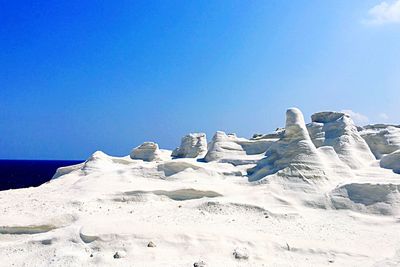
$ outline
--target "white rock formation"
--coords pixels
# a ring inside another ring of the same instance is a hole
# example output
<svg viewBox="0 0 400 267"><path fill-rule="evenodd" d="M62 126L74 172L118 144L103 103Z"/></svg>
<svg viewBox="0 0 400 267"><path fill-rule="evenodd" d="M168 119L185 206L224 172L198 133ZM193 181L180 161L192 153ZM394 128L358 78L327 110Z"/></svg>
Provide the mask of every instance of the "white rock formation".
<svg viewBox="0 0 400 267"><path fill-rule="evenodd" d="M400 174L400 150L398 150L390 154L388 154L383 156L380 162L380 165L382 168L391 169L396 173Z"/></svg>
<svg viewBox="0 0 400 267"><path fill-rule="evenodd" d="M84 163L83 165L83 169L93 169L104 168L105 166L109 166L113 165L113 161L111 157L103 152L101 151L97 151L91 155Z"/></svg>
<svg viewBox="0 0 400 267"><path fill-rule="evenodd" d="M370 165L375 159L365 140L361 137L354 123L348 114L337 112L319 112L312 115L312 123L308 124L307 127L312 140L316 147L329 146L333 147L340 159L350 167L353 168L361 168Z"/></svg>
<svg viewBox="0 0 400 267"><path fill-rule="evenodd" d="M391 184L355 183L348 184L342 185L334 189L330 194L332 206L336 209L347 209L360 212L388 215L398 214L400 210L400 184Z"/></svg>
<svg viewBox="0 0 400 267"><path fill-rule="evenodd" d="M278 139L274 138L265 138L251 139L239 138L234 134L227 134L221 131L217 131L212 140L208 146L208 151L205 157L206 162L217 161L222 162L231 163L235 165L242 165L256 163L260 157L256 156L263 153Z"/></svg>
<svg viewBox="0 0 400 267"><path fill-rule="evenodd" d="M248 140L244 138L240 138L235 142L240 145L247 155L255 155L263 153L265 153L268 148L272 145L272 143L276 142L279 138L268 138L252 139Z"/></svg>
<svg viewBox="0 0 400 267"><path fill-rule="evenodd" d="M57 179L57 178L70 173L77 170L81 170L84 165L84 163L79 163L81 164L77 164L69 166L61 167L57 168L56 172L53 176L52 179Z"/></svg>
<svg viewBox="0 0 400 267"><path fill-rule="evenodd" d="M256 167L249 170L249 180L252 181L258 180L271 174L281 171L281 174L290 177L298 177L302 179L318 178L325 177L322 164L316 148L311 139L306 128L303 115L299 109L295 108L287 109L286 116L286 123L285 130L282 137L276 142L272 144L270 148L266 151L265 158L259 161Z"/></svg>
<svg viewBox="0 0 400 267"><path fill-rule="evenodd" d="M246 153L243 149L237 142L237 137L234 135L228 135L224 132L218 130L213 137L208 147L208 151L205 157L205 159L207 162L220 160L224 158L228 158L234 156L246 155Z"/></svg>
<svg viewBox="0 0 400 267"><path fill-rule="evenodd" d="M181 141L181 145L172 152L172 157L181 158L192 158L203 157L207 152L207 145L206 134L204 133L190 133L182 138Z"/></svg>
<svg viewBox="0 0 400 267"><path fill-rule="evenodd" d="M277 128L273 133L263 134L254 134L253 137L249 140L254 140L267 139L269 140L274 139L279 140L277 139L281 138L284 133L285 129L283 128Z"/></svg>
<svg viewBox="0 0 400 267"><path fill-rule="evenodd" d="M145 161L156 161L160 159L161 153L157 144L153 142L144 142L144 143L137 147L133 149L130 155L131 159L137 159Z"/></svg>
<svg viewBox="0 0 400 267"><path fill-rule="evenodd" d="M58 168L52 178L52 179L56 179L61 176L75 172L80 173L84 175L88 173L96 172L100 171L103 172L109 169L114 169L116 164L126 165L130 163L130 160L126 158L114 157L110 156L105 153L101 151L95 151L86 161L79 164L63 167Z"/></svg>
<svg viewBox="0 0 400 267"><path fill-rule="evenodd" d="M162 171L167 177L183 171L187 169L189 169L196 170L201 168L200 166L193 163L186 162L173 160L174 161L169 161L158 165L158 171Z"/></svg>
<svg viewBox="0 0 400 267"><path fill-rule="evenodd" d="M400 126L396 125L374 124L376 125L368 125L361 128L360 134L365 140L369 146L372 152L377 159L381 159L383 155L389 154L395 151L400 149Z"/></svg>
<svg viewBox="0 0 400 267"><path fill-rule="evenodd" d="M155 143L148 143L136 148L131 156L153 161L133 160L129 157L112 157L98 150L83 163L58 169L54 179L38 187L0 191L0 266L132 266L195 266L287 266L333 266L398 266L400 262L400 175L395 173L399 167L400 150L391 151L394 139L392 129L384 133L384 141L378 139L375 152L383 155L381 161L373 159L374 164L369 164L369 155L348 117L340 113L330 112L315 116L307 131L301 112L296 108L287 110L286 129L267 135L259 135L249 140L220 132L213 138L208 153L210 162L189 158L172 158L170 150L159 149ZM375 127L359 129L361 134L373 132L373 136L379 136L382 130ZM355 160L368 162L356 169L346 165ZM247 172L251 160L258 163L249 177Z"/></svg>

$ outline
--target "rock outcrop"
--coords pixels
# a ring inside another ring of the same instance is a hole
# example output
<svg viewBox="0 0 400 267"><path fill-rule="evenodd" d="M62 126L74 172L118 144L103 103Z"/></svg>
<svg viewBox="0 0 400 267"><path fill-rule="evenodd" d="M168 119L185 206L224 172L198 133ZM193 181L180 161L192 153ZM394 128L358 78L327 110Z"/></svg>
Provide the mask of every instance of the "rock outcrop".
<svg viewBox="0 0 400 267"><path fill-rule="evenodd" d="M56 172L55 173L52 178L52 179L56 179L64 175L66 175L75 171L80 170L85 166L85 163L81 163L79 164L62 167L57 168Z"/></svg>
<svg viewBox="0 0 400 267"><path fill-rule="evenodd" d="M374 124L376 125L369 125L365 126L360 130L360 134L364 139L366 141L372 152L377 159L381 159L384 155L392 153L400 149L400 126L396 125Z"/></svg>
<svg viewBox="0 0 400 267"><path fill-rule="evenodd" d="M203 157L207 152L207 145L206 134L204 133L190 133L182 138L181 141L181 145L172 152L172 157L179 158L192 158Z"/></svg>
<svg viewBox="0 0 400 267"><path fill-rule="evenodd" d="M114 164L112 157L101 151L97 151L91 155L83 164L82 169L82 171L87 172L103 169L110 168L112 168Z"/></svg>
<svg viewBox="0 0 400 267"><path fill-rule="evenodd" d="M265 153L268 148L272 145L272 143L276 142L279 138L270 138L252 139L248 140L243 138L236 140L236 143L240 145L247 155L255 155L263 153Z"/></svg>
<svg viewBox="0 0 400 267"><path fill-rule="evenodd" d="M274 142L266 152L265 157L253 168L248 171L250 181L258 180L266 176L280 171L281 174L287 177L298 177L307 180L311 178L320 178L325 176L322 164L318 154L318 152L309 135L305 125L304 118L300 110L296 108L287 109L286 116L286 126L283 135L278 141Z"/></svg>
<svg viewBox="0 0 400 267"><path fill-rule="evenodd" d="M207 153L204 160L208 162L212 161L216 161L230 163L234 165L254 164L259 158L255 159L252 155L258 155L263 153L278 139L274 138L269 139L267 138L253 139L239 138L234 134L227 134L221 131L217 131L212 140L209 144Z"/></svg>
<svg viewBox="0 0 400 267"><path fill-rule="evenodd" d="M241 146L236 143L237 139L236 135L228 135L224 132L218 130L213 137L209 145L207 155L206 153L205 160L208 162L213 161L217 161L225 158L229 158L233 156L236 157L242 155L246 155L246 153Z"/></svg>
<svg viewBox="0 0 400 267"><path fill-rule="evenodd" d="M103 171L109 169L111 170L115 168L115 164L125 165L129 165L131 163L129 159L125 158L115 157L110 156L105 153L101 151L96 151L84 162L74 165L62 167L59 167L56 172L51 179L56 179L61 176L66 175L70 173L76 172L81 172L84 174L99 171Z"/></svg>
<svg viewBox="0 0 400 267"><path fill-rule="evenodd" d="M252 138L249 140L260 140L264 139L271 140L275 139L277 140L282 137L283 134L285 130L284 128L277 128L273 133L263 134L257 134L259 133L254 134Z"/></svg>
<svg viewBox="0 0 400 267"><path fill-rule="evenodd" d="M313 142L316 147L329 146L333 147L333 148L341 160L351 168L360 168L369 165L375 159L365 140L361 137L354 123L348 114L340 112L319 112L312 115L312 123L308 124L307 128Z"/></svg>
<svg viewBox="0 0 400 267"><path fill-rule="evenodd" d="M387 215L395 215L400 214L400 184L385 184L377 183L379 184L367 183L351 183L349 184L341 185L336 188L329 194L331 199L330 201L335 209L347 209L360 212Z"/></svg>
<svg viewBox="0 0 400 267"><path fill-rule="evenodd" d="M158 171L160 171L164 172L165 176L167 177L183 171L187 169L189 169L196 170L201 168L201 167L195 164L183 161L177 160L171 160L173 161L168 161L157 166Z"/></svg>
<svg viewBox="0 0 400 267"><path fill-rule="evenodd" d="M383 156L380 162L380 165L382 168L391 169L396 173L400 174L400 150L398 150L390 154Z"/></svg>
<svg viewBox="0 0 400 267"><path fill-rule="evenodd" d="M157 143L152 142L144 142L143 144L138 147L134 148L129 156L133 159L137 159L145 161L156 161L160 159L160 151Z"/></svg>

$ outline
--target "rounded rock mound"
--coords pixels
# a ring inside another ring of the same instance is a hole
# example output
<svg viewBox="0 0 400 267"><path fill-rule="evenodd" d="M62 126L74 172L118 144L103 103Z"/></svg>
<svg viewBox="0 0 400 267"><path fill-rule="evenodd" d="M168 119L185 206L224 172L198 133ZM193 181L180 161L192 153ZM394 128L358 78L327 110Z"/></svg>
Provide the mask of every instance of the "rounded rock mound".
<svg viewBox="0 0 400 267"><path fill-rule="evenodd" d="M391 169L396 173L400 174L400 150L398 150L390 154L383 156L380 162L380 165L382 168Z"/></svg>

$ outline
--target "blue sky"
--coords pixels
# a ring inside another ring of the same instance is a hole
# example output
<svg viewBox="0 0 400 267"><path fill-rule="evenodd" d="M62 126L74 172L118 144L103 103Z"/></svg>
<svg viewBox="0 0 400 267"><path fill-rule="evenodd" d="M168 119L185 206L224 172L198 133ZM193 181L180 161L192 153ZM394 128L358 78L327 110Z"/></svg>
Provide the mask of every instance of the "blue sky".
<svg viewBox="0 0 400 267"><path fill-rule="evenodd" d="M283 126L286 107L297 106L303 111L307 121L313 112L325 110L351 110L359 123L400 123L400 1L345 0L325 1L220 1L3 1L0 10L0 158L37 159L84 159L97 149L113 155L126 155L134 147L145 141L156 141L163 148L173 148L179 144L181 136L189 132L204 131L210 139L217 129L248 137L254 133L267 132Z"/></svg>

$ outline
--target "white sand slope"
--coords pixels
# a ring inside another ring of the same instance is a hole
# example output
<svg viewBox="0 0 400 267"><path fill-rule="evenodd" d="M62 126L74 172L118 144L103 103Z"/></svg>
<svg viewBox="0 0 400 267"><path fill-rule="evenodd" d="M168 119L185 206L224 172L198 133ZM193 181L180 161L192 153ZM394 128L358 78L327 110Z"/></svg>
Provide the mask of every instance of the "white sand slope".
<svg viewBox="0 0 400 267"><path fill-rule="evenodd" d="M197 157L197 153L180 153L179 158L171 157L171 152L147 143L134 153L133 158L142 157L146 160L124 157L112 157L97 151L84 163L59 169L51 181L39 187L0 192L0 266L400 266L400 175L389 169L382 168L358 133L354 125L347 116L325 115L330 121L307 127L299 109L289 109L287 113L286 130L270 136L266 135L249 140L219 132L208 147L207 160Z"/></svg>

